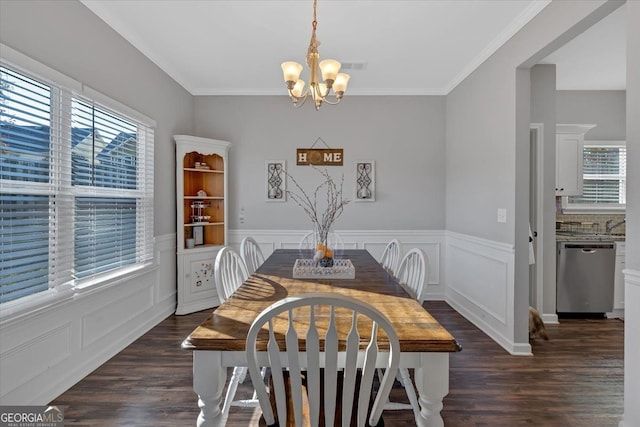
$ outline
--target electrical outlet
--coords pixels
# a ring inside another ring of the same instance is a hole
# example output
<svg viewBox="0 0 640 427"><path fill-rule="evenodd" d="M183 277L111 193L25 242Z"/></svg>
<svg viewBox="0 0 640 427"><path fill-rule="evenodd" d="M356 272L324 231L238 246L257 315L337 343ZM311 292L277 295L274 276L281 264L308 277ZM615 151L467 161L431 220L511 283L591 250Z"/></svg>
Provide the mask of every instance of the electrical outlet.
<svg viewBox="0 0 640 427"><path fill-rule="evenodd" d="M498 208L497 211L497 222L500 223L506 223L507 221L507 210L504 208Z"/></svg>

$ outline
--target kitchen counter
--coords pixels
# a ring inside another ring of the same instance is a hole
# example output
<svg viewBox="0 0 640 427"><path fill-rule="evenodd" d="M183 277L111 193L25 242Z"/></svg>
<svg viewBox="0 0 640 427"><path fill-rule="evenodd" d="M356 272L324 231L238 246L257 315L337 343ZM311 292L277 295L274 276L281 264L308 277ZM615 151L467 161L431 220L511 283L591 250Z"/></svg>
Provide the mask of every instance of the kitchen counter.
<svg viewBox="0 0 640 427"><path fill-rule="evenodd" d="M626 237L625 235L617 234L592 234L570 233L556 233L556 241L560 242L569 241L609 241L624 242Z"/></svg>

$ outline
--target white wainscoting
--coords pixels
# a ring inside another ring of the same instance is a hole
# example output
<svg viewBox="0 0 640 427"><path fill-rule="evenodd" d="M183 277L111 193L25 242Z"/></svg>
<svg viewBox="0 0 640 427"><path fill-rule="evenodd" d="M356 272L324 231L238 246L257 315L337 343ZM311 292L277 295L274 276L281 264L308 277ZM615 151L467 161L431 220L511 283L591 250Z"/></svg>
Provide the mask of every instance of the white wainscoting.
<svg viewBox="0 0 640 427"><path fill-rule="evenodd" d="M343 238L345 245L345 249L367 249L378 261L386 245L391 239L396 238L401 242L403 254L415 247L422 249L429 261L429 275L426 281L428 285L424 287L423 299L432 300L443 300L445 297L443 272L444 268L444 253L445 232L440 230L334 230ZM253 237L257 242L266 258L276 249L297 249L300 241L308 230L228 230L229 245L238 251L242 239L247 236Z"/></svg>
<svg viewBox="0 0 640 427"><path fill-rule="evenodd" d="M14 319L5 319L0 326L2 341L0 357L0 404L6 405L13 404L26 405L47 404L174 312L176 303L176 245L175 234L156 237L156 255L154 265L116 282L93 289L86 289L75 294L72 298Z"/></svg>
<svg viewBox="0 0 640 427"><path fill-rule="evenodd" d="M156 263L152 267L119 282L77 293L74 297L15 319L5 319L0 325L2 344L0 352L0 404L47 404L74 384L174 312L176 303L176 245L175 234L156 237ZM366 249L378 260L386 244L394 237L402 243L403 254L413 247L421 248L429 258L430 267L424 299L444 300L512 354L530 354L529 344L513 344L513 303L514 251L511 245L440 230L336 230L344 240L346 248ZM243 237L251 236L258 242L265 256L269 256L276 248L296 248L306 230L229 230L229 244L237 250ZM633 286L640 292L638 274L626 277L628 291Z"/></svg>
<svg viewBox="0 0 640 427"><path fill-rule="evenodd" d="M532 353L529 343L514 343L514 263L515 253L513 245L488 240L452 232L447 232L446 251L446 301L455 309L512 354L527 355Z"/></svg>

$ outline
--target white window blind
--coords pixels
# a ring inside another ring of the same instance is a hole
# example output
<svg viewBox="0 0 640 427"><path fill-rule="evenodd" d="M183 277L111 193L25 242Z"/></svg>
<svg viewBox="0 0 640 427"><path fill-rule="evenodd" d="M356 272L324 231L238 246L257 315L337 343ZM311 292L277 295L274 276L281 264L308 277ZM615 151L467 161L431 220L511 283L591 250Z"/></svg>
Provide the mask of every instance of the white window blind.
<svg viewBox="0 0 640 427"><path fill-rule="evenodd" d="M130 266L143 265L153 259L153 130L150 126L112 110L66 88L4 65L0 69L0 207L0 304L29 295L61 287L78 285L86 281L98 281L103 273L117 274Z"/></svg>
<svg viewBox="0 0 640 427"><path fill-rule="evenodd" d="M583 150L583 194L579 196L571 196L568 200L569 206L577 207L624 208L626 201L626 146L622 144L593 145L585 144Z"/></svg>

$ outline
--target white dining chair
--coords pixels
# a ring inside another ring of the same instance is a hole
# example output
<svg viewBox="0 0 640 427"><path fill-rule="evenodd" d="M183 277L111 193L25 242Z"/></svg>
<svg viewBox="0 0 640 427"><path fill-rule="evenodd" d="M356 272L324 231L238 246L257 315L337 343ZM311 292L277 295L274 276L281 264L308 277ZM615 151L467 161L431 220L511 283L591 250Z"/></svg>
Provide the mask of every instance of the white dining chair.
<svg viewBox="0 0 640 427"><path fill-rule="evenodd" d="M392 239L386 246L381 257L380 262L381 266L390 274L395 277L396 272L401 256L401 246L400 242L396 239Z"/></svg>
<svg viewBox="0 0 640 427"><path fill-rule="evenodd" d="M425 277L428 277L428 260L420 248L413 248L403 258L397 270L397 279L400 283L405 284L414 295L411 295L422 304L423 300L422 293ZM385 410L400 410L411 409L418 420L420 416L420 408L414 386L407 368L399 368L396 378L404 388L410 403L408 404L399 402L389 401L385 402L384 407ZM382 371L378 370L378 375L382 376Z"/></svg>
<svg viewBox="0 0 640 427"><path fill-rule="evenodd" d="M424 303L423 292L425 277L428 277L428 266L425 255L421 249L417 248L413 248L405 254L397 270L396 277L399 283L406 285L413 294L412 296L421 304Z"/></svg>
<svg viewBox="0 0 640 427"><path fill-rule="evenodd" d="M326 243L335 254L344 250L344 242L341 236L335 232L329 232L327 238L328 242ZM315 250L318 243L316 238L316 234L312 231L310 231L302 238L299 244L299 250L306 250L310 249Z"/></svg>
<svg viewBox="0 0 640 427"><path fill-rule="evenodd" d="M227 300L242 284L250 276L244 262L238 253L229 247L225 246L217 254L214 266L214 277L219 298L221 304ZM259 403L255 395L250 399L238 400L234 400L237 389L239 384L244 382L247 372L247 367L242 366L238 366L233 369L232 374L230 378L222 410L222 417L226 422L231 406L252 407L258 407Z"/></svg>
<svg viewBox="0 0 640 427"><path fill-rule="evenodd" d="M251 237L247 236L241 241L240 250L240 254L247 268L249 275L253 274L260 266L264 261L264 257L262 252L259 246L255 240Z"/></svg>
<svg viewBox="0 0 640 427"><path fill-rule="evenodd" d="M247 268L239 254L229 247L225 245L217 254L214 266L214 277L219 298L221 303L225 301L249 276Z"/></svg>
<svg viewBox="0 0 640 427"><path fill-rule="evenodd" d="M264 309L256 318L249 330L246 342L246 352L249 371L267 425L318 426L324 415L325 426L333 426L336 418L342 418L342 426L350 426L354 416L359 427L365 426L378 353L378 329L383 329L388 344L383 347L388 353L386 368L371 410L369 420L370 425L375 426L380 420L384 404L392 387L399 363L400 349L397 334L389 320L379 311L370 305L354 298L332 293L309 293L285 298ZM271 369L271 386L268 390L261 376L260 368L265 362ZM366 336L369 340L363 357L358 357L362 341ZM304 330L295 330L294 319L305 324ZM342 378L342 394L338 395L339 378ZM303 407L308 410L308 419L303 421ZM258 353L266 350L266 355L258 360ZM357 389L358 369L361 369L360 383ZM278 331L274 332L274 324L283 326ZM358 331L358 325L363 329L371 328L370 333L364 330ZM270 394L275 403L275 411L270 400ZM306 378L304 387L302 377L303 373ZM353 413L353 405L357 401L357 406ZM299 344L305 346L299 352ZM336 403L339 398L342 405ZM287 329L283 336L285 325Z"/></svg>

